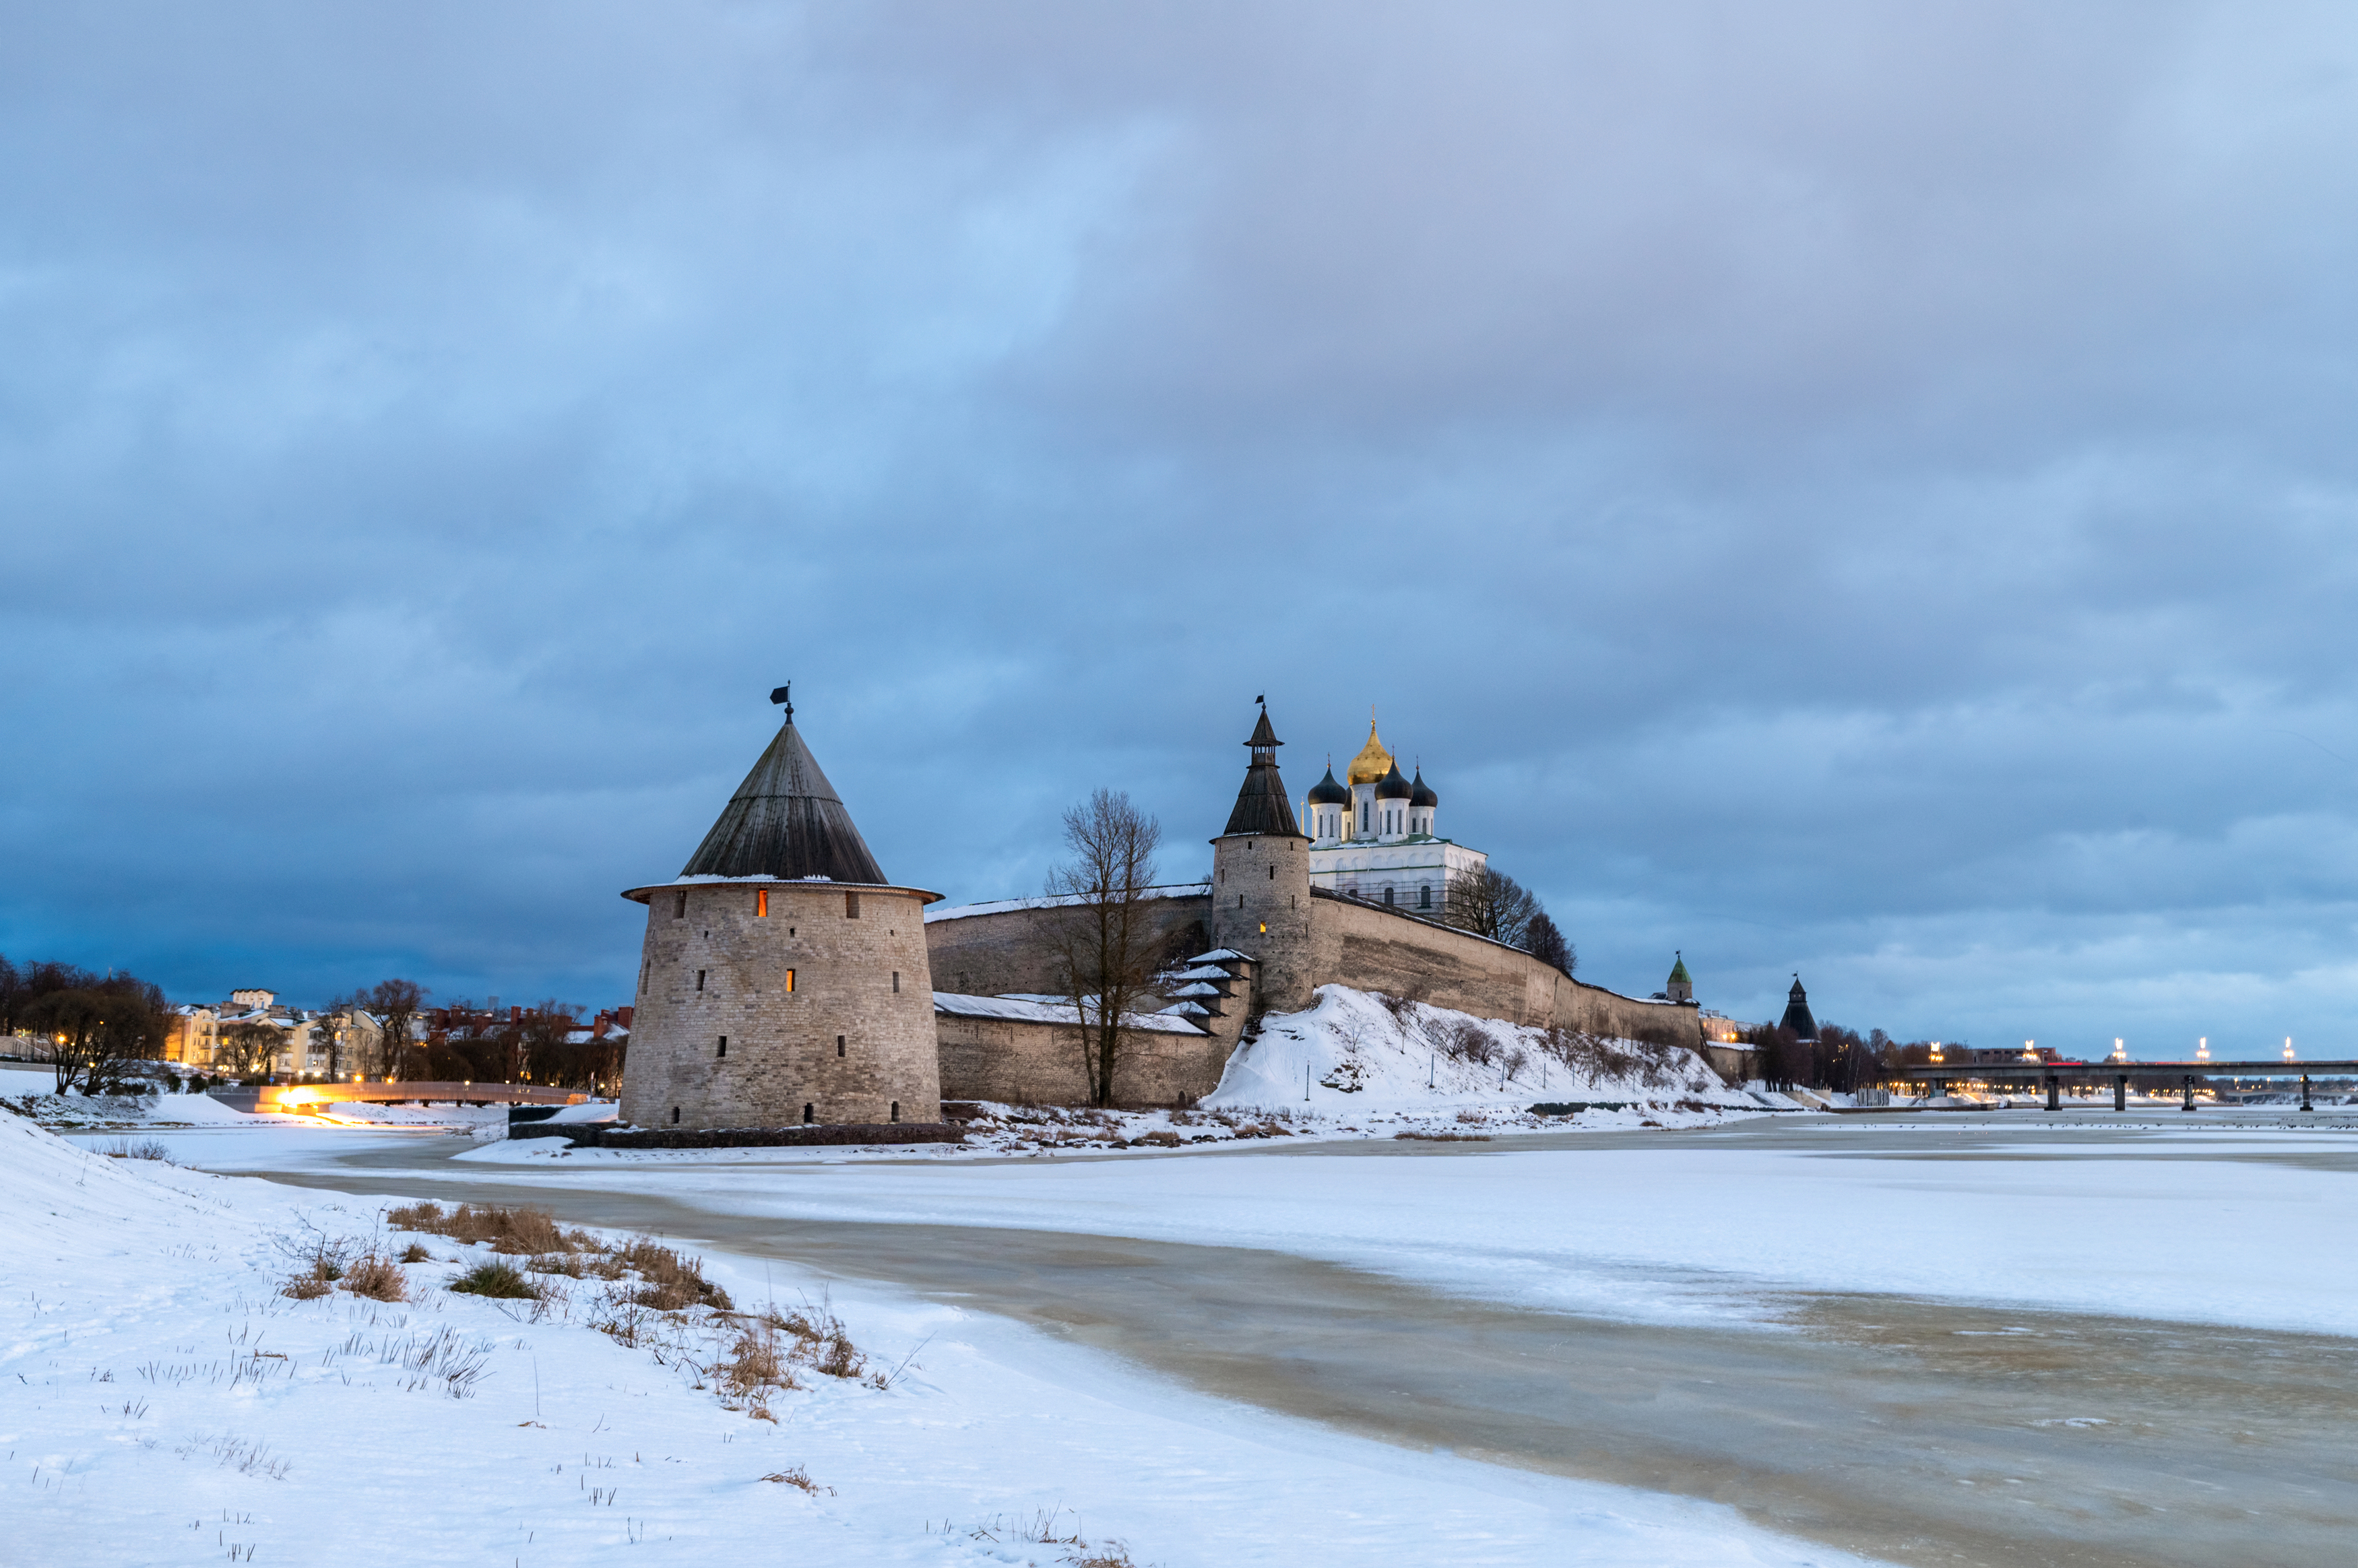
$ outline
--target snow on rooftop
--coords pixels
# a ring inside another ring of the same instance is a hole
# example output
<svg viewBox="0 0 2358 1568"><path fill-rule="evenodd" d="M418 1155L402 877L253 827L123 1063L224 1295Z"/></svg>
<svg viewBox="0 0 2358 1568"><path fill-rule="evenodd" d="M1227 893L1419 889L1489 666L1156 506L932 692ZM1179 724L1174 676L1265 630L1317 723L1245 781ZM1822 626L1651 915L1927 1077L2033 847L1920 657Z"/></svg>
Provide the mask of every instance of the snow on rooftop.
<svg viewBox="0 0 2358 1568"><path fill-rule="evenodd" d="M993 901L957 905L936 905L925 912L926 923L1022 910L1073 906L1084 901L1077 895L1043 895L1034 897ZM1181 898L1206 895L1208 883L1199 882L1163 885L1140 890L1141 898Z"/></svg>
<svg viewBox="0 0 2358 1568"><path fill-rule="evenodd" d="M957 1016L1001 1019L1009 1021L1071 1024L1077 1022L1078 1011L1071 1002L1035 995L981 997L936 991L934 997L936 1012ZM1206 1032L1184 1019L1166 1013L1130 1013L1125 1019L1125 1026L1146 1032L1201 1035Z"/></svg>

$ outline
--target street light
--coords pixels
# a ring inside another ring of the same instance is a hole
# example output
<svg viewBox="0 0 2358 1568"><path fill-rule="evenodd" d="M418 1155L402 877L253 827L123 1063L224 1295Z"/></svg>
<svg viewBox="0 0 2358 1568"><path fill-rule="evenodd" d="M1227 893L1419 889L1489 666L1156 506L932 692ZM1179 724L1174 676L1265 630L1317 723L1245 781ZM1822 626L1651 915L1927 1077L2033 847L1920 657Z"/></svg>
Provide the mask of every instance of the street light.
<svg viewBox="0 0 2358 1568"><path fill-rule="evenodd" d="M2210 1057L2207 1044L2207 1037L2201 1037L2198 1042L2198 1051L2197 1061L2208 1061Z"/></svg>

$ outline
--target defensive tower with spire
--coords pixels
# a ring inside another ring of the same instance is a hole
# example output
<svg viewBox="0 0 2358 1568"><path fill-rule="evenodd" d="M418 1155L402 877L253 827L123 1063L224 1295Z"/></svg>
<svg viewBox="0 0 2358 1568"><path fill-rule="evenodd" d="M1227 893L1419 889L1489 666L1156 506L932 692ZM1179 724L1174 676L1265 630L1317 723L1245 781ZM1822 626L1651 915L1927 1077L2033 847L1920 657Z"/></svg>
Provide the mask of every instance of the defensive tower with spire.
<svg viewBox="0 0 2358 1568"><path fill-rule="evenodd" d="M621 1110L627 1120L650 1129L940 1120L940 1088L930 968L922 911L940 894L890 883L795 725L787 687L771 694L785 709L781 727L676 880L624 892L649 910Z"/></svg>
<svg viewBox="0 0 2358 1568"><path fill-rule="evenodd" d="M1790 1031L1801 1041L1816 1041L1820 1031L1810 1008L1804 986L1796 974L1789 994L1789 1004L1780 1021L1780 1028Z"/></svg>
<svg viewBox="0 0 2358 1568"><path fill-rule="evenodd" d="M1254 960L1254 1011L1292 1011L1309 1005L1314 984L1311 941L1310 838L1299 827L1274 756L1280 745L1264 705L1247 744L1250 754L1247 773L1223 834L1212 839L1214 860L1208 927L1213 949L1240 952Z"/></svg>

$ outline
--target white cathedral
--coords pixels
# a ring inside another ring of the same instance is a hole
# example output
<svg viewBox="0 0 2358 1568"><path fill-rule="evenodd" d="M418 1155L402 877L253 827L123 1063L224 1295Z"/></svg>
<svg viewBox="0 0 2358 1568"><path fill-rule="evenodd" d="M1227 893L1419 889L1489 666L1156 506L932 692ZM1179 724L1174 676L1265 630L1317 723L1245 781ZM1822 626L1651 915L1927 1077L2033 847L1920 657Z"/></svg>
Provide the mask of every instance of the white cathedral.
<svg viewBox="0 0 2358 1568"><path fill-rule="evenodd" d="M1487 855L1435 835L1437 795L1423 782L1420 766L1413 780L1403 776L1371 720L1368 740L1348 766L1346 784L1336 782L1331 766L1305 797L1305 816L1313 840L1309 854L1311 883L1347 896L1438 918L1445 904L1449 881L1484 871Z"/></svg>

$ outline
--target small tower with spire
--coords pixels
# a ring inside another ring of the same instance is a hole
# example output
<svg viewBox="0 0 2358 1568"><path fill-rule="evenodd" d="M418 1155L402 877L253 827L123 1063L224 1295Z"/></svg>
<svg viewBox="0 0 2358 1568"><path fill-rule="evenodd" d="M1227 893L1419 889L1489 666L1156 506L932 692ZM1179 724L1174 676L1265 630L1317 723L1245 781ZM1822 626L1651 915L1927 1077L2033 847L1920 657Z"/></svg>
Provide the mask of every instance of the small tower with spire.
<svg viewBox="0 0 2358 1568"><path fill-rule="evenodd" d="M1804 988L1796 972L1789 995L1789 1004L1780 1021L1780 1028L1790 1031L1799 1041L1815 1041L1818 1036L1818 1027L1810 1008Z"/></svg>
<svg viewBox="0 0 2358 1568"><path fill-rule="evenodd" d="M1209 933L1214 947L1237 951L1256 961L1251 1011L1296 1011L1310 1004L1312 989L1309 840L1298 825L1274 756L1280 744L1264 705L1249 740L1249 768L1224 832L1215 838Z"/></svg>
<svg viewBox="0 0 2358 1568"><path fill-rule="evenodd" d="M924 907L940 894L890 883L795 724L787 687L777 688L771 700L786 705L782 725L676 878L624 892L649 911L621 1107L624 1119L642 1127L682 1129L939 1120L939 1069Z"/></svg>
<svg viewBox="0 0 2358 1568"><path fill-rule="evenodd" d="M1669 977L1664 994L1668 1000L1680 1003L1693 1002L1693 998L1692 979L1681 952L1674 953L1674 967Z"/></svg>

